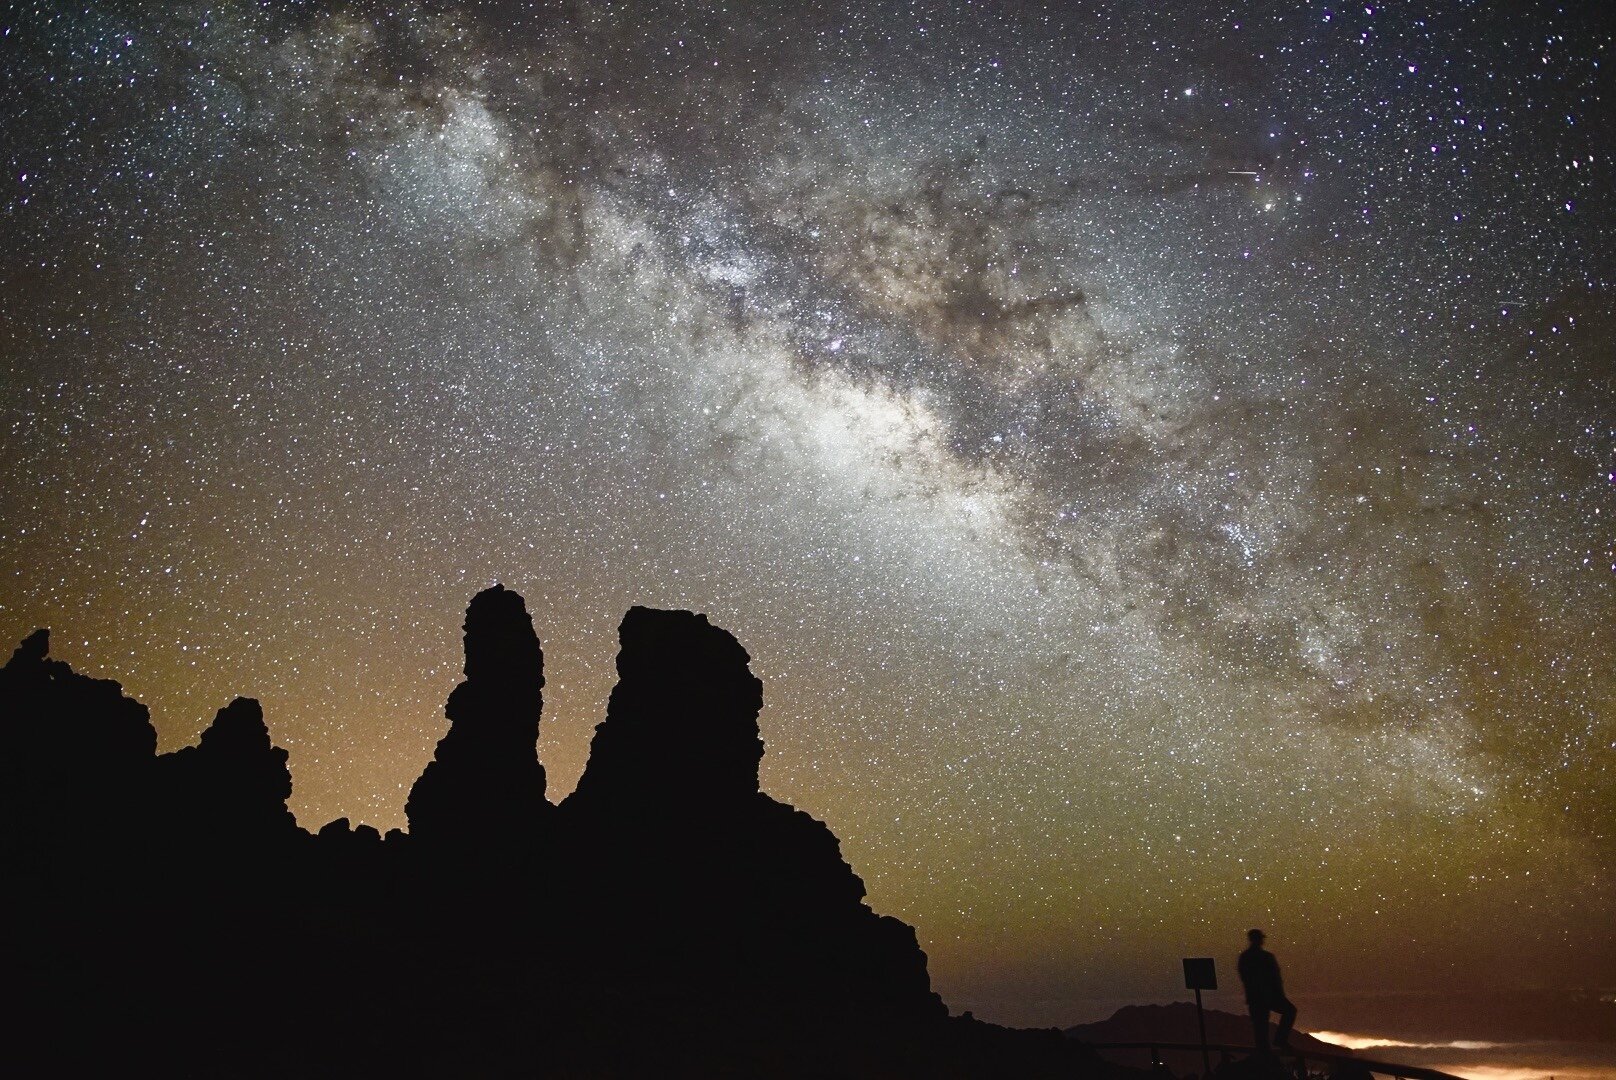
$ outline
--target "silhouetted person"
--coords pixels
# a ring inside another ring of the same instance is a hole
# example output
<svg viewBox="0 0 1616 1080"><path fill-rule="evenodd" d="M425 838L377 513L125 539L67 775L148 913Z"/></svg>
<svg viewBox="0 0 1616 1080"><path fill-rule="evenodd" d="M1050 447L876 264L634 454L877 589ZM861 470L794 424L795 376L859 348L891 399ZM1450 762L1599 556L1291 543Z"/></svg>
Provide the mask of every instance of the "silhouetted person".
<svg viewBox="0 0 1616 1080"><path fill-rule="evenodd" d="M1250 929L1248 933L1249 946L1239 957L1238 968L1253 1026L1255 1048L1264 1054L1270 1050L1268 1029L1270 1013L1278 1012L1280 1019L1275 1043L1282 1048L1287 1046L1296 1015L1296 1008L1285 996L1280 968L1274 955L1263 948L1265 933L1259 929Z"/></svg>

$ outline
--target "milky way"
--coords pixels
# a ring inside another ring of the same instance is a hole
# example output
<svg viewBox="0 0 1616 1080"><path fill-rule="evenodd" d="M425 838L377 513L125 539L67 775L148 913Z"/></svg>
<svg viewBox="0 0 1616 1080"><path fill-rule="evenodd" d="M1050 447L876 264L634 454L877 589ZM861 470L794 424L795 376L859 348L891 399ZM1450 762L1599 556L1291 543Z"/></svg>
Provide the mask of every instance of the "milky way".
<svg viewBox="0 0 1616 1080"><path fill-rule="evenodd" d="M528 597L550 670L542 749L556 796L573 784L613 679L616 622L631 603L696 609L738 634L766 687L764 787L829 822L881 910L915 923L949 1003L1015 1022L1075 1019L1085 1000L1171 993L1179 955L1232 954L1246 925L1266 925L1298 992L1599 979L1611 971L1616 740L1616 371L1608 31L1579 9L1522 4L1037 4L560 4L11 6L4 21L3 355L0 626L12 640L48 624L55 653L150 703L165 749L188 743L231 695L256 695L293 768L298 819L401 824L404 794L442 732L465 600L495 580Z"/></svg>

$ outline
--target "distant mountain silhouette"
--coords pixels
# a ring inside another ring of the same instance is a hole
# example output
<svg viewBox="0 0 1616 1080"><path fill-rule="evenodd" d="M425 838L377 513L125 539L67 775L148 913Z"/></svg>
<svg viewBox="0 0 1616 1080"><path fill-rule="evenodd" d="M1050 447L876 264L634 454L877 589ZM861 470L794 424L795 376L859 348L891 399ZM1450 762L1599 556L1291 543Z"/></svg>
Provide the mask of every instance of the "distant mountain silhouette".
<svg viewBox="0 0 1616 1080"><path fill-rule="evenodd" d="M9 1006L4 1057L20 1074L218 1076L892 1076L1116 1076L1119 1070L1055 1031L1021 1032L946 1015L911 927L873 912L828 827L759 791L761 688L737 639L692 612L632 608L620 627L619 679L576 792L558 807L549 803L536 747L544 686L542 649L521 596L496 586L473 597L465 618L465 677L445 706L449 727L407 801L409 833L335 821L311 835L286 810L292 780L256 701L239 698L222 709L197 746L158 756L146 709L110 681L85 678L49 656L48 632L31 634L0 673L0 856L9 903L1 923Z"/></svg>
<svg viewBox="0 0 1616 1080"><path fill-rule="evenodd" d="M1066 1028L1067 1037L1086 1043L1174 1043L1197 1044L1200 1038L1195 1005L1191 1002L1177 1002L1167 1005L1124 1006L1107 1020ZM1249 1047L1252 1041L1252 1022L1248 1016L1207 1009L1205 1015L1207 1044ZM1199 1050L1189 1052L1161 1051L1160 1060L1174 1075L1183 1076L1204 1071ZM1351 1052L1296 1030L1290 1038L1290 1046L1299 1052L1347 1055ZM1101 1051L1103 1056L1118 1063L1138 1068L1146 1068L1152 1063L1149 1049L1107 1049ZM1213 1054L1214 1065L1219 1058Z"/></svg>

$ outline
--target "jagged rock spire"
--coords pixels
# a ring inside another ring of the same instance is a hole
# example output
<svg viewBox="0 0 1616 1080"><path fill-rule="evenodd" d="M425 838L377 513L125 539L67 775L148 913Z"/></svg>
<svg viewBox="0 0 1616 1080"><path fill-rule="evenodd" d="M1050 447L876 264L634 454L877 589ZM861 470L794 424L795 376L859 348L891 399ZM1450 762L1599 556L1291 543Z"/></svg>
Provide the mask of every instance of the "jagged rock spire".
<svg viewBox="0 0 1616 1080"><path fill-rule="evenodd" d="M758 1023L790 1022L830 1026L934 1021L946 1012L929 985L925 958L910 927L874 914L863 902L864 884L842 858L836 838L824 824L771 798L759 789L761 683L750 671L748 654L734 636L695 613L634 607L620 625L619 680L611 695L606 719L597 727L587 768L561 814L567 859L560 876L574 884L564 922L593 929L577 961L580 981L592 979L609 988L675 970L682 992ZM655 917L646 917L646 896L654 896Z"/></svg>
<svg viewBox="0 0 1616 1080"><path fill-rule="evenodd" d="M199 744L159 758L160 782L182 801L170 810L179 820L189 820L222 845L244 844L258 836L293 835L297 830L295 820L285 805L292 792L287 750L274 746L258 700L240 696L218 711L212 724L202 733Z"/></svg>
<svg viewBox="0 0 1616 1080"><path fill-rule="evenodd" d="M652 802L670 808L756 794L759 790L758 769L763 750L757 720L762 703L762 684L749 670L749 655L732 634L693 612L633 607L619 627L618 682L611 695L606 720L597 726L587 767L573 798L586 807L603 800L623 809Z"/></svg>
<svg viewBox="0 0 1616 1080"><path fill-rule="evenodd" d="M544 685L542 649L521 595L497 585L476 595L468 607L464 624L465 680L454 689L445 708L451 727L437 746L434 758L412 788L406 807L412 835L428 841L472 845L501 843L530 832L551 806L545 799L546 778L536 751Z"/></svg>

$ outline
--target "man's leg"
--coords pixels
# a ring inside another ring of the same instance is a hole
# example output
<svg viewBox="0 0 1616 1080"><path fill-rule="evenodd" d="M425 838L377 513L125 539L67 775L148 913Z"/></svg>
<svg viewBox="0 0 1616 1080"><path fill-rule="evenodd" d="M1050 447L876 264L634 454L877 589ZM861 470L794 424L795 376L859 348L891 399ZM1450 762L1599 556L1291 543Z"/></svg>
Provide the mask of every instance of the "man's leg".
<svg viewBox="0 0 1616 1080"><path fill-rule="evenodd" d="M1274 1004L1278 1012L1280 1019L1276 1039L1277 1044L1281 1047L1286 1047L1290 1036L1297 1013L1296 1006L1286 998L1282 997Z"/></svg>
<svg viewBox="0 0 1616 1080"><path fill-rule="evenodd" d="M1267 1053L1269 1049L1269 1033L1268 1029L1269 1009L1266 1005L1248 1002L1248 1007L1253 1027L1254 1047L1259 1053Z"/></svg>

